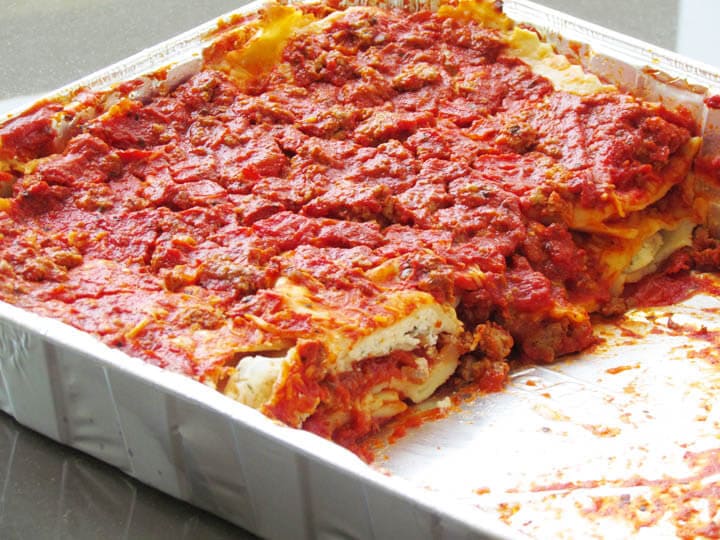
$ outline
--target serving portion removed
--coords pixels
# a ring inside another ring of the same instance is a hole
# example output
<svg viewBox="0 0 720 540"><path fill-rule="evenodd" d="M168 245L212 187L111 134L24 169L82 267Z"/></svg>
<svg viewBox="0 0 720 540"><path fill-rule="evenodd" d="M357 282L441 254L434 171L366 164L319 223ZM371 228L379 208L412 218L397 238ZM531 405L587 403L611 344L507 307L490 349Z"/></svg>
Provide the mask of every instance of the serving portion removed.
<svg viewBox="0 0 720 540"><path fill-rule="evenodd" d="M554 52L532 29L515 24L490 3L460 0L430 12L315 3L268 6L256 14L226 21L215 33L198 72L176 86L145 96L142 80L127 82L110 92L79 91L65 100L46 101L0 127L0 300L69 323L136 357L194 378L289 425L307 429L358 451L360 439L413 404L424 401L452 377L479 383L484 390L501 389L513 357L542 364L595 344L590 314L618 315L633 304L624 287L657 272L677 272L717 262L716 245L706 232L709 190L698 190L692 162L702 143L696 119L685 109L672 110L620 91Z"/></svg>

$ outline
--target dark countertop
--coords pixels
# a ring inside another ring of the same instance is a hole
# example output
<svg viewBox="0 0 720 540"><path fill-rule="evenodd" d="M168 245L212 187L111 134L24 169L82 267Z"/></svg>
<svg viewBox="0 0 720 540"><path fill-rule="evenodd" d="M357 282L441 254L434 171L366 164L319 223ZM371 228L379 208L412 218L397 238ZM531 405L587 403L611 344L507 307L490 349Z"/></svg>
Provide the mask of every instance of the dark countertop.
<svg viewBox="0 0 720 540"><path fill-rule="evenodd" d="M124 475L113 468L25 429L0 412L0 539L126 539L131 538L214 539L247 538L251 535L221 520L165 495ZM120 0L0 0L3 22L0 32L0 113L43 93L58 87L237 7L241 2L226 0L199 0L195 2ZM720 67L720 33L713 27L720 18L720 4L714 0L610 0L603 2L588 0L537 0L541 3Z"/></svg>

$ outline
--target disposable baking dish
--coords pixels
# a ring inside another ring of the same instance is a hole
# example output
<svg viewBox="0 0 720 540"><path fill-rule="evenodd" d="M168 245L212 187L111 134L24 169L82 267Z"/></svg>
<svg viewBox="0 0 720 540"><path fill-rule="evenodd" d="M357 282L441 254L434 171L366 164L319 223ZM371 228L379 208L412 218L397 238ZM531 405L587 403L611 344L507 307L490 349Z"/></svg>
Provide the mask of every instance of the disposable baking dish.
<svg viewBox="0 0 720 540"><path fill-rule="evenodd" d="M272 538L450 538L606 535L610 537L679 532L682 527L709 527L720 519L712 497L714 463L720 465L719 416L712 406L720 393L720 381L707 340L693 339L677 329L700 320L709 331L720 328L720 300L704 295L681 306L630 314L622 324L598 327L606 345L547 367L528 367L514 372L506 391L467 401L442 419L427 422L388 446L378 435L378 460L369 466L347 450L307 432L287 428L197 382L130 357L71 327L0 302L0 408L28 427L104 461L158 489L203 508L261 536ZM503 9L514 19L535 25L560 50L611 81L644 97L687 106L695 113L704 131L706 155L720 150L720 111L706 107L702 100L720 89L720 74L709 67L524 0L508 0ZM153 93L159 85L174 85L200 68L200 53L218 22L213 21L52 93L50 97L65 95L82 86L101 90L172 64L165 80L148 79L137 92ZM255 2L235 12L248 13L263 5ZM431 3L411 2L411 8L433 7Z"/></svg>

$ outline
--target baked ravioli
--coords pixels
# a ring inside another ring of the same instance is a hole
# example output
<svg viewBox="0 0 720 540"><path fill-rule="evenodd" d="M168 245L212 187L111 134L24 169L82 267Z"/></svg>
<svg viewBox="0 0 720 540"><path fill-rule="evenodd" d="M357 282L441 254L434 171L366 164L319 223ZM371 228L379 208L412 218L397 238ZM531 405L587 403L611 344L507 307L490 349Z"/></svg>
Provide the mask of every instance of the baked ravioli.
<svg viewBox="0 0 720 540"><path fill-rule="evenodd" d="M692 115L623 93L559 55L532 30L515 24L490 4L461 0L428 12L328 4L269 5L255 14L222 22L204 53L202 69L176 86L162 85L152 96L142 91L144 80L130 81L108 92L79 91L67 99L44 102L0 127L0 300L64 321L148 362L190 376L293 427L307 429L351 447L386 420L423 401L452 377L480 382L486 389L500 389L512 358L545 363L594 343L590 313L618 311L624 286L654 272L677 250L691 245L693 230L705 220L707 202L697 195L690 172L701 141Z"/></svg>

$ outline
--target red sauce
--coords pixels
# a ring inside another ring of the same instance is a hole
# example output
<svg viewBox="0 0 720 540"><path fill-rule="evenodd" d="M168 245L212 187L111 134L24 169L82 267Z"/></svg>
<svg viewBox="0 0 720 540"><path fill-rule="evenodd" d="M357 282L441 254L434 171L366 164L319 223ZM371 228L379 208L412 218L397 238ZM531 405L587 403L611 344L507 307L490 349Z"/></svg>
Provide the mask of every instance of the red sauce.
<svg viewBox="0 0 720 540"><path fill-rule="evenodd" d="M15 182L9 210L0 213L0 299L72 324L157 365L203 378L209 370L236 362L240 345L305 338L309 361L296 369L270 413L296 426L329 395L341 401L361 390L353 377L333 382L325 378L310 315L293 311L272 287L281 275L308 289L323 306L373 312L389 290L408 289L427 291L440 301L455 304L468 330L492 320L509 329L518 351L528 360L546 362L594 343L589 321L553 314L576 300L604 302L609 298L596 266L558 214L538 209L534 197L557 192L568 203L592 207L608 189L632 194L659 180L659 169L695 130L686 117L648 106L621 94L581 97L553 90L551 84L517 60L504 56L504 44L492 30L423 12L417 14L352 12L332 23L326 33L296 36L283 51L282 65L242 88L221 72L207 68L168 94L143 103L129 99L78 129L61 152L49 156ZM28 159L49 155L55 146L52 118L63 106L49 102L0 127L5 157ZM677 297L651 282L638 287L638 302L671 301ZM339 438L348 443L375 426L358 414ZM499 369L478 382L486 390L499 390L506 375ZM358 372L366 380L389 375L372 361ZM379 281L371 272L392 258L398 269ZM320 415L306 426L322 433ZM129 92L139 83L132 80L119 89ZM208 51L210 59L229 44ZM353 391L328 391L335 384Z"/></svg>
<svg viewBox="0 0 720 540"><path fill-rule="evenodd" d="M53 127L53 117L64 108L61 104L52 102L40 102L20 116L0 126L0 157L5 156L24 160L49 155L54 149L53 143L55 135Z"/></svg>
<svg viewBox="0 0 720 540"><path fill-rule="evenodd" d="M360 402L372 392L373 388L386 385L393 379L421 382L418 378L415 356L411 352L397 351L385 356L366 360L351 371L324 377L319 384L318 396L321 402L313 411L312 415L303 423L303 428L325 437L332 438L337 442L346 446L352 446L370 433L375 431L387 418L373 418L362 406ZM411 414L415 420L408 420L404 429L395 433L396 438L409 427L416 425L420 418L438 417L434 412L426 415ZM278 408L294 403L294 399L279 402L278 406L272 409L276 416L284 420L283 416L277 414ZM339 426L338 415L344 419ZM303 389L302 396L307 396ZM428 361L432 366L432 358Z"/></svg>
<svg viewBox="0 0 720 540"><path fill-rule="evenodd" d="M533 487L532 492L604 489L610 488L619 494L596 496L589 492L591 504L581 509L583 514L591 519L608 517L627 521L636 531L665 522L674 527L676 535L683 538L707 537L716 538L720 533L716 518L720 489L716 476L720 470L720 449L711 449L699 452L687 452L684 458L691 472L688 476L678 478L666 476L655 479L642 478L638 476L623 480L587 480L580 482L565 482ZM639 492L633 489L640 486L650 488ZM622 493L624 487L628 493Z"/></svg>
<svg viewBox="0 0 720 540"><path fill-rule="evenodd" d="M686 299L704 288L706 281L699 275L683 272L683 273L670 275L664 274L657 274L651 275L637 283L626 286L625 296L627 297L629 305L643 307L649 307L674 304Z"/></svg>
<svg viewBox="0 0 720 540"><path fill-rule="evenodd" d="M706 98L705 98L704 102L709 108L716 109L720 109L720 95L714 95Z"/></svg>

